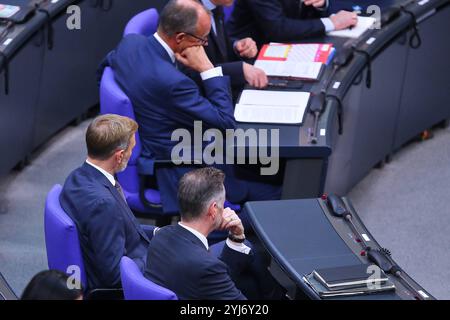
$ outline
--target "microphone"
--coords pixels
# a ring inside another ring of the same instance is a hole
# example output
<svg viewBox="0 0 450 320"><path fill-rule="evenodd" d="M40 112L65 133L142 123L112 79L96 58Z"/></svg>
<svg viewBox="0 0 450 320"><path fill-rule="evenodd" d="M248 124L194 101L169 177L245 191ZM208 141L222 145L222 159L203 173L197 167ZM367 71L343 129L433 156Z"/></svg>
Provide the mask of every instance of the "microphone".
<svg viewBox="0 0 450 320"><path fill-rule="evenodd" d="M353 52L355 43L355 39L351 39L347 41L343 44L342 48L339 49L337 54L333 61L333 64L340 67L346 65L353 56Z"/></svg>
<svg viewBox="0 0 450 320"><path fill-rule="evenodd" d="M400 7L397 7L393 6L386 10L382 15L380 20L381 26L385 26L386 25L395 19L400 15Z"/></svg>
<svg viewBox="0 0 450 320"><path fill-rule="evenodd" d="M379 250L374 250L369 247L366 250L368 259L372 262L379 266L384 272L389 273L397 277L401 283L410 289L415 294L415 298L420 300L424 299L418 291L404 276L402 271L398 265L390 258L391 254L389 250L383 248Z"/></svg>

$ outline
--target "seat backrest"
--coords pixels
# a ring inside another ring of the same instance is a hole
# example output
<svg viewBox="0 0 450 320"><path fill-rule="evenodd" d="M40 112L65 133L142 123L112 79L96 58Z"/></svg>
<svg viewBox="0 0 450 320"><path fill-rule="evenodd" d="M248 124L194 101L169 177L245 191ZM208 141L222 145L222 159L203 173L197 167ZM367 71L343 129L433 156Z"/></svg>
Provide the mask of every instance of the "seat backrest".
<svg viewBox="0 0 450 320"><path fill-rule="evenodd" d="M125 300L178 300L176 294L170 290L160 286L145 278L134 261L127 257L123 256L120 263L121 279Z"/></svg>
<svg viewBox="0 0 450 320"><path fill-rule="evenodd" d="M115 80L113 70L109 67L105 67L100 84L100 114L116 114L134 119L135 119L135 116L132 104L130 100L120 87ZM131 193L139 193L139 179L137 171L137 162L142 150L139 132L136 132L135 137L136 141L136 145L129 160L128 165L124 172L119 173L118 176L119 181L123 188L126 194Z"/></svg>
<svg viewBox="0 0 450 320"><path fill-rule="evenodd" d="M116 114L128 117L135 120L135 115L131 101L116 82L114 76L114 71L109 67L105 67L100 84L100 114ZM136 144L128 164L135 165L141 153L141 144L139 134L140 133L136 132Z"/></svg>
<svg viewBox="0 0 450 320"><path fill-rule="evenodd" d="M86 289L86 275L80 245L77 228L71 218L65 213L60 204L59 197L62 189L61 185L55 185L47 195L44 218L45 236L48 265L49 269L54 270L59 270L70 275L79 275L81 278L81 283Z"/></svg>
<svg viewBox="0 0 450 320"><path fill-rule="evenodd" d="M134 16L127 24L124 32L124 36L131 34L140 34L148 37L155 33L158 27L159 15L156 9L152 8L140 13Z"/></svg>
<svg viewBox="0 0 450 320"><path fill-rule="evenodd" d="M227 22L230 18L234 9L235 5L235 0L232 5L227 7L228 6L224 6L224 21Z"/></svg>

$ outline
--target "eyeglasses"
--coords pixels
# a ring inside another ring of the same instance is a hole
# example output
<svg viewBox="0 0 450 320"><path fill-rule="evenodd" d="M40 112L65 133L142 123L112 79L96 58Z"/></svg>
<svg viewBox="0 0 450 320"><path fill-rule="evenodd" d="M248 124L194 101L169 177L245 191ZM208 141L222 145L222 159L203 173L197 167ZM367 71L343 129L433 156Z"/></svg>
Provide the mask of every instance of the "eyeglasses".
<svg viewBox="0 0 450 320"><path fill-rule="evenodd" d="M208 45L208 38L202 38L190 33L186 32L183 32L186 34L200 41L200 44L203 46Z"/></svg>

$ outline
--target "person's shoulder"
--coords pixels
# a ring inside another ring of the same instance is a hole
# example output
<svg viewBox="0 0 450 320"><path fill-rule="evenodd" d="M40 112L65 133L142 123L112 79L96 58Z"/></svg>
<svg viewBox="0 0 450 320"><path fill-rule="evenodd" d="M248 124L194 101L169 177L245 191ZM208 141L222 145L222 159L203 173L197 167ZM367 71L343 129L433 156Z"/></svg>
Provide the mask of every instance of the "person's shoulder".
<svg viewBox="0 0 450 320"><path fill-rule="evenodd" d="M149 38L143 35L137 34L131 34L124 36L119 45L119 47L139 46L147 44L149 40Z"/></svg>
<svg viewBox="0 0 450 320"><path fill-rule="evenodd" d="M114 198L107 188L101 175L91 171L86 168L86 164L72 171L67 178L62 189L62 196L74 199L83 199L83 203L87 203L90 205L105 205L109 203L114 203L116 202Z"/></svg>

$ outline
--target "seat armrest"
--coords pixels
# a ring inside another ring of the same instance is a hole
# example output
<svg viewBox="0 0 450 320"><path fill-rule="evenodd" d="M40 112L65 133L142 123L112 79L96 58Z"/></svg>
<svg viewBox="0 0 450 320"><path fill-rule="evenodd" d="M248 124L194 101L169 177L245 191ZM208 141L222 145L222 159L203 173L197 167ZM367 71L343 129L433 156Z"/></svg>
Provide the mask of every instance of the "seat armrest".
<svg viewBox="0 0 450 320"><path fill-rule="evenodd" d="M150 240L152 239L154 234L154 230L156 229L156 226L150 225L144 225L142 224L141 226L144 231Z"/></svg>

